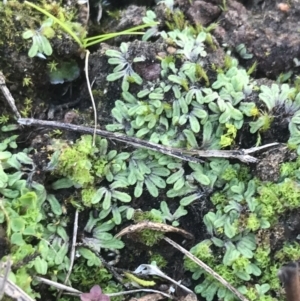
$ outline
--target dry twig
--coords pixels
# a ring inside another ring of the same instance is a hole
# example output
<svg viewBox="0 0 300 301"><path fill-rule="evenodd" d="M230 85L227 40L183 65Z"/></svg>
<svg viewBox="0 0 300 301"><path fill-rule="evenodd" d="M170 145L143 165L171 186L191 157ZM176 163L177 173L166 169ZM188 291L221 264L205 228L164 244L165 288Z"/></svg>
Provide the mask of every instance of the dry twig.
<svg viewBox="0 0 300 301"><path fill-rule="evenodd" d="M137 148L142 148L155 151L186 161L197 163L200 163L204 161L196 157L205 158L210 158L214 157L221 158L228 158L237 159L243 162L250 163L256 163L258 159L250 155L248 155L273 146L278 145L278 143L272 143L258 147L254 147L249 149L229 150L190 150L175 148L164 146L132 137L128 137L119 133L114 133L99 129L95 131L97 135L110 139L129 144ZM53 128L92 134L94 133L94 129L87 127L59 122L25 118L18 119L18 123L22 125L44 126Z"/></svg>
<svg viewBox="0 0 300 301"><path fill-rule="evenodd" d="M8 279L8 276L12 262L9 260L6 262L1 264L0 269L1 270L2 268L5 269L4 275L1 275L1 272L0 274L0 301L4 293L8 296L19 301L34 301L34 299L33 299L28 295L19 287Z"/></svg>
<svg viewBox="0 0 300 301"><path fill-rule="evenodd" d="M144 221L133 225L131 225L125 228L118 233L115 237L118 238L127 234L131 234L131 233L143 231L144 229L148 229L156 231L165 232L174 232L180 234L186 238L187 239L194 239L194 236L188 232L182 229L165 224L161 223L157 223L148 221Z"/></svg>
<svg viewBox="0 0 300 301"><path fill-rule="evenodd" d="M21 116L15 104L15 101L6 85L5 80L5 78L2 72L0 70L0 89L1 89L4 96L10 106L12 110L15 114L17 118L21 118Z"/></svg>

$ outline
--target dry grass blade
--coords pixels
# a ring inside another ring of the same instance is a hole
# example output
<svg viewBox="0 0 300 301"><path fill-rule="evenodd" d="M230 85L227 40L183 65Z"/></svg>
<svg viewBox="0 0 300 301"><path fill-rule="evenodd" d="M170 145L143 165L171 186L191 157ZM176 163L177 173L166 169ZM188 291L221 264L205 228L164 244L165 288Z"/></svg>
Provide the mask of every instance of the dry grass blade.
<svg viewBox="0 0 300 301"><path fill-rule="evenodd" d="M145 222L141 222L134 225L129 226L125 228L116 235L117 239L118 238L127 234L135 233L136 232L140 232L143 230L148 229L156 231L165 232L174 232L180 234L186 238L187 239L194 239L194 236L188 232L182 229L178 228L168 225L160 223L156 223L148 221L143 221Z"/></svg>
<svg viewBox="0 0 300 301"><path fill-rule="evenodd" d="M78 208L75 213L73 229L73 234L71 250L70 257L70 264L68 272L64 281L64 285L67 284L67 283L72 272L73 267L75 258L76 246L76 241L78 229L78 221L79 213ZM61 290L58 294L57 298L55 299L59 300L63 291Z"/></svg>
<svg viewBox="0 0 300 301"><path fill-rule="evenodd" d="M12 263L9 259L8 261L1 264L0 269L0 301L2 298L3 294L4 294L18 301L35 301L31 297L27 295L24 291L15 284L8 279L8 274L9 274ZM4 270L4 274L3 276L1 272L3 268Z"/></svg>
<svg viewBox="0 0 300 301"><path fill-rule="evenodd" d="M1 89L4 96L11 108L15 114L17 118L21 118L21 116L15 104L15 101L6 85L5 80L5 78L2 72L0 70L0 89Z"/></svg>
<svg viewBox="0 0 300 301"><path fill-rule="evenodd" d="M188 251L169 238L165 237L164 240L171 244L171 245L177 249L197 264L226 287L227 288L241 300L244 301L250 301L245 297L235 288L230 284L223 278L203 262L196 257Z"/></svg>

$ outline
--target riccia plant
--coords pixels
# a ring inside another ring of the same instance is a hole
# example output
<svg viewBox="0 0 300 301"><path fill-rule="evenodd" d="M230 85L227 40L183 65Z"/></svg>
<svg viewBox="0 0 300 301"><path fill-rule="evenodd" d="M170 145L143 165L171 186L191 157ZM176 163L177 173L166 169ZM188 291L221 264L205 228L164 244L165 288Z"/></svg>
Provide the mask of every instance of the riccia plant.
<svg viewBox="0 0 300 301"><path fill-rule="evenodd" d="M40 56L38 57L47 58L43 55L51 56L53 50L49 41L48 38L53 38L55 34L54 30L51 27L54 21L50 18L45 21L41 25L40 29L36 30L28 30L23 33L22 37L25 39L32 39L32 45L30 49L29 48L28 56L31 57Z"/></svg>
<svg viewBox="0 0 300 301"><path fill-rule="evenodd" d="M288 127L290 134L288 142L289 144L297 149L297 153L300 154L300 150L299 146L300 140L299 141L300 133L298 126L300 123L300 93L297 93L296 89L291 87L287 84L283 84L280 86L277 84L272 84L271 87L263 85L260 88L259 98L262 102L265 108L262 108L257 120L249 123L250 125L250 132L255 133L261 131L265 131L271 128L274 123L278 124L282 127Z"/></svg>
<svg viewBox="0 0 300 301"><path fill-rule="evenodd" d="M234 138L228 138L228 130L232 125L232 129L240 130L244 123L244 118L253 116L256 105L251 102L243 102L252 91L253 86L250 82L250 78L246 71L238 67L238 61L233 59L230 67L226 72L218 74L217 79L210 87L204 87L203 82L209 84L208 77L203 68L207 54L205 48L206 32L202 31L195 35L195 30L189 27L181 31L177 29L173 31L160 33L166 42L178 48L173 55L161 59L161 79L159 83L154 82L138 83L141 87L140 93L132 94L127 85L123 90L121 99L116 100L112 113L114 123L107 125L107 129L113 131L123 131L128 135L148 140L153 142L175 147L194 148L201 146L216 148L226 147L230 143L234 143ZM125 50L129 52L128 44L126 50L123 46L120 52L108 50L107 55L114 56L113 61L109 58L108 62L112 64L119 64L112 74L108 75L108 80L116 80L125 75L128 62L123 61L122 57L126 57Z"/></svg>

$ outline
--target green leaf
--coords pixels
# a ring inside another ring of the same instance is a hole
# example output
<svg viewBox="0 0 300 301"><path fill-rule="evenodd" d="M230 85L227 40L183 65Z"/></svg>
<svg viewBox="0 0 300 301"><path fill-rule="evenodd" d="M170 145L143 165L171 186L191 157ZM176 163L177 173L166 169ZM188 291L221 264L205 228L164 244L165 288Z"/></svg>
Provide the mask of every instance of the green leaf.
<svg viewBox="0 0 300 301"><path fill-rule="evenodd" d="M22 37L23 39L27 39L31 38L35 35L35 31L33 30L26 30L28 31L23 32Z"/></svg>
<svg viewBox="0 0 300 301"><path fill-rule="evenodd" d="M58 225L56 231L59 236L66 242L70 239L69 238L65 229L65 228L60 225Z"/></svg>
<svg viewBox="0 0 300 301"><path fill-rule="evenodd" d="M159 194L159 192L156 186L155 185L150 179L146 178L145 180L145 184L147 188L149 193L154 197L157 197Z"/></svg>
<svg viewBox="0 0 300 301"><path fill-rule="evenodd" d="M19 129L19 125L15 124L8 124L10 125L6 125L1 127L1 131L6 132L13 131ZM13 144L13 142L11 142L9 143L12 148L11 144L12 146ZM18 137L18 135L15 135L11 137L16 137L14 136ZM17 145L15 144L14 144L15 146ZM17 147L12 147L15 148Z"/></svg>
<svg viewBox="0 0 300 301"><path fill-rule="evenodd" d="M249 258L253 258L253 254L254 255L252 251L246 247L245 246L245 245L239 242L237 245L237 249L244 257Z"/></svg>
<svg viewBox="0 0 300 301"><path fill-rule="evenodd" d="M22 165L21 164L17 158L17 155L15 154L13 154L7 161L8 164L12 167L18 170L21 170Z"/></svg>
<svg viewBox="0 0 300 301"><path fill-rule="evenodd" d="M68 251L68 243L64 243L59 249L57 253L56 254L55 259L55 263L56 265L60 265L64 260L64 258L66 255Z"/></svg>
<svg viewBox="0 0 300 301"><path fill-rule="evenodd" d="M183 80L182 78L176 75L171 74L171 75L168 76L168 80L169 80L177 84L181 85Z"/></svg>
<svg viewBox="0 0 300 301"><path fill-rule="evenodd" d="M114 207L112 208L113 220L116 225L120 225L122 221L121 215L119 209L116 207Z"/></svg>
<svg viewBox="0 0 300 301"><path fill-rule="evenodd" d="M20 192L17 190L8 189L4 188L5 189L0 189L0 193L4 195L2 196L4 196L11 199L17 198L19 196Z"/></svg>
<svg viewBox="0 0 300 301"><path fill-rule="evenodd" d="M190 130L187 129L183 130L183 133L187 139L187 140L189 144L192 148L198 148L198 143L197 143L194 133Z"/></svg>
<svg viewBox="0 0 300 301"><path fill-rule="evenodd" d="M165 216L169 216L170 218L171 214L169 208L166 202L164 201L162 201L160 205L160 208L163 213Z"/></svg>
<svg viewBox="0 0 300 301"><path fill-rule="evenodd" d="M179 219L179 218L188 214L188 211L184 209L184 207L183 206L179 206L176 211L175 211L173 215L173 219Z"/></svg>
<svg viewBox="0 0 300 301"><path fill-rule="evenodd" d="M167 178L166 183L168 184L172 184L179 180L182 176L183 178L184 173L184 169L182 168L181 168L176 172L172 174L172 175Z"/></svg>
<svg viewBox="0 0 300 301"><path fill-rule="evenodd" d="M143 192L143 187L144 181L138 181L135 187L134 192L134 196L137 198L141 196Z"/></svg>
<svg viewBox="0 0 300 301"><path fill-rule="evenodd" d="M198 120L195 116L191 115L190 114L189 119L191 128L194 133L199 133L200 129L200 124Z"/></svg>
<svg viewBox="0 0 300 301"><path fill-rule="evenodd" d="M48 265L47 261L39 256L36 258L35 258L34 262L34 266L37 273L42 275L46 275L47 273Z"/></svg>
<svg viewBox="0 0 300 301"><path fill-rule="evenodd" d="M143 128L141 129L136 132L136 136L137 138L141 138L145 136L145 135L149 133L150 129L148 128Z"/></svg>
<svg viewBox="0 0 300 301"><path fill-rule="evenodd" d="M123 59L123 54L119 51L111 49L109 49L104 53L108 56L113 57L117 57Z"/></svg>
<svg viewBox="0 0 300 301"><path fill-rule="evenodd" d="M159 176L166 177L170 174L170 170L166 168L162 167L156 167L151 169L151 173L156 175Z"/></svg>
<svg viewBox="0 0 300 301"><path fill-rule="evenodd" d="M0 160L3 161L8 159L12 156L11 152L7 151L1 151L0 154Z"/></svg>
<svg viewBox="0 0 300 301"><path fill-rule="evenodd" d="M26 227L23 232L23 235L34 236L36 235L36 227L35 225L31 225L27 227Z"/></svg>
<svg viewBox="0 0 300 301"><path fill-rule="evenodd" d="M8 176L1 170L0 171L0 188L5 188L7 186ZM0 167L1 168L1 164Z"/></svg>
<svg viewBox="0 0 300 301"><path fill-rule="evenodd" d="M128 208L126 212L126 216L127 220L131 220L133 218L135 210L133 209L135 208L130 208L132 207Z"/></svg>
<svg viewBox="0 0 300 301"><path fill-rule="evenodd" d="M199 171L195 172L193 172L192 175L196 181L197 181L201 184L206 186L210 185L210 180L206 175Z"/></svg>
<svg viewBox="0 0 300 301"><path fill-rule="evenodd" d="M252 270L252 274L256 276L260 276L261 275L261 271L255 264L251 263L250 264Z"/></svg>
<svg viewBox="0 0 300 301"><path fill-rule="evenodd" d="M151 180L158 188L164 189L166 186L166 182L160 177L156 175L151 173L148 177L150 181Z"/></svg>
<svg viewBox="0 0 300 301"><path fill-rule="evenodd" d="M108 59L108 63L112 65L118 65L122 66L119 68L122 70L125 66L125 64L122 59L118 58L114 57L116 58L110 58Z"/></svg>
<svg viewBox="0 0 300 301"><path fill-rule="evenodd" d="M238 109L232 108L230 114L231 112L231 118L233 118L235 120L242 120L243 118L243 116L242 111L241 113Z"/></svg>
<svg viewBox="0 0 300 301"><path fill-rule="evenodd" d="M52 184L52 188L55 190L66 188L69 188L73 186L74 184L75 183L71 180L67 178L62 178L56 181Z"/></svg>
<svg viewBox="0 0 300 301"><path fill-rule="evenodd" d="M224 242L220 239L216 237L212 237L211 240L213 242L215 246L220 247L224 247Z"/></svg>
<svg viewBox="0 0 300 301"><path fill-rule="evenodd" d="M24 241L21 233L13 233L10 239L11 243L11 244L15 244L16 245L21 246L25 244L25 241Z"/></svg>
<svg viewBox="0 0 300 301"><path fill-rule="evenodd" d="M185 183L185 179L186 178L182 177L180 178L174 183L173 188L175 191L179 191L180 190L184 187Z"/></svg>
<svg viewBox="0 0 300 301"><path fill-rule="evenodd" d="M230 110L228 108L220 115L219 120L219 122L222 124L228 123L230 119L231 115L230 114Z"/></svg>
<svg viewBox="0 0 300 301"><path fill-rule="evenodd" d="M25 228L25 221L20 217L15 217L17 218L12 218L11 220L11 224L10 224L13 231L16 232L22 232Z"/></svg>
<svg viewBox="0 0 300 301"><path fill-rule="evenodd" d="M111 199L112 195L111 191L108 191L108 189L105 193L104 200L102 204L102 207L104 210L108 210L111 206Z"/></svg>
<svg viewBox="0 0 300 301"><path fill-rule="evenodd" d="M124 77L125 74L124 71L118 71L120 72L116 72L108 75L106 78L107 81L115 81L123 77Z"/></svg>
<svg viewBox="0 0 300 301"><path fill-rule="evenodd" d="M131 201L131 196L126 193L114 190L113 189L111 196L116 199L117 199L122 202L126 202L126 203Z"/></svg>
<svg viewBox="0 0 300 301"><path fill-rule="evenodd" d="M103 248L116 249L121 249L124 247L124 243L121 240L114 238L113 239L105 241L102 242L102 246Z"/></svg>
<svg viewBox="0 0 300 301"><path fill-rule="evenodd" d="M233 263L232 262L236 260L240 255L240 254L236 249L232 242L228 242L224 244L226 245L225 246L226 250L225 254L223 258L223 264L229 266Z"/></svg>
<svg viewBox="0 0 300 301"><path fill-rule="evenodd" d="M21 171L19 171L12 174L9 174L7 177L8 184L9 186L13 186L18 180L20 180L24 173ZM0 168L0 181L4 181L5 177L4 179L2 173L1 168L0 166ZM6 177L6 174L5 175Z"/></svg>
<svg viewBox="0 0 300 301"><path fill-rule="evenodd" d="M238 271L234 272L235 275L241 279L245 281L249 281L251 278L249 274L245 272L241 271Z"/></svg>
<svg viewBox="0 0 300 301"><path fill-rule="evenodd" d="M87 265L90 266L99 266L99 268L102 264L100 260L93 252L88 249L80 247L78 250L79 254L84 257L84 258L88 260L88 261Z"/></svg>
<svg viewBox="0 0 300 301"><path fill-rule="evenodd" d="M115 223L111 221L107 221L109 222L105 222L101 224L94 228L93 233L96 235L100 233L106 232L111 230L115 227Z"/></svg>
<svg viewBox="0 0 300 301"><path fill-rule="evenodd" d="M197 193L195 193L190 195L186 197L185 197L180 200L180 205L183 206L187 206L189 205L196 200L200 198L199 194Z"/></svg>
<svg viewBox="0 0 300 301"><path fill-rule="evenodd" d="M93 196L91 200L92 205L93 204L96 204L100 202L100 201L103 197L107 190L108 189L104 187L100 187L102 188L99 188Z"/></svg>
<svg viewBox="0 0 300 301"><path fill-rule="evenodd" d="M263 295L267 293L270 289L271 288L269 284L266 283L261 285L255 284L256 289L259 294L259 295Z"/></svg>
<svg viewBox="0 0 300 301"><path fill-rule="evenodd" d="M51 209L54 214L57 215L61 215L62 213L62 209L61 205L54 195L52 194L48 194L47 197L47 199L50 204Z"/></svg>
<svg viewBox="0 0 300 301"><path fill-rule="evenodd" d="M225 235L229 238L233 238L236 234L236 228L231 225L230 220L228 217L225 221L224 228Z"/></svg>
<svg viewBox="0 0 300 301"><path fill-rule="evenodd" d="M32 58L33 57L37 55L39 48L38 44L35 43L34 42L28 52L28 56Z"/></svg>

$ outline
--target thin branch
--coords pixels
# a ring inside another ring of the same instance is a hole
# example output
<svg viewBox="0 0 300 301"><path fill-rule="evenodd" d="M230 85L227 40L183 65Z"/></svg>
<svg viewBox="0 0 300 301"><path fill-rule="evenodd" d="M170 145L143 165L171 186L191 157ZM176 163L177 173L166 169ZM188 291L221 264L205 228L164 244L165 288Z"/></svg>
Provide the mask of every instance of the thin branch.
<svg viewBox="0 0 300 301"><path fill-rule="evenodd" d="M64 283L65 284L67 283L71 274L73 267L75 258L76 244L77 235L78 229L78 221L79 213L78 208L75 213L74 219L73 232L72 243L70 257L70 266L67 274L65 278ZM55 299L59 300L61 296L62 292L62 289L58 294L57 298Z"/></svg>
<svg viewBox="0 0 300 301"><path fill-rule="evenodd" d="M2 72L0 70L0 89L1 89L3 94L6 99L12 110L16 116L17 118L21 118L21 116L15 104L15 101L6 85L5 80L5 78Z"/></svg>
<svg viewBox="0 0 300 301"><path fill-rule="evenodd" d="M241 300L244 301L250 301L245 297L235 288L230 284L222 277L214 271L207 265L188 251L172 240L166 237L164 237L165 242L166 241L181 252L186 256L196 263L208 273L216 279L227 288Z"/></svg>
<svg viewBox="0 0 300 301"><path fill-rule="evenodd" d="M142 140L134 137L129 137L119 133L114 133L99 129L95 131L97 135L110 139L129 144L137 148L142 148L152 150L186 161L197 163L203 162L202 160L196 157L205 158L228 158L237 159L243 162L250 163L254 163L258 162L258 158L248 155L279 144L277 143L272 143L258 147L254 147L249 149L229 150L189 150L169 147ZM76 125L57 122L26 118L21 118L17 120L19 124L29 126L29 125L38 126L43 126L85 133L93 134L94 130L92 128Z"/></svg>

